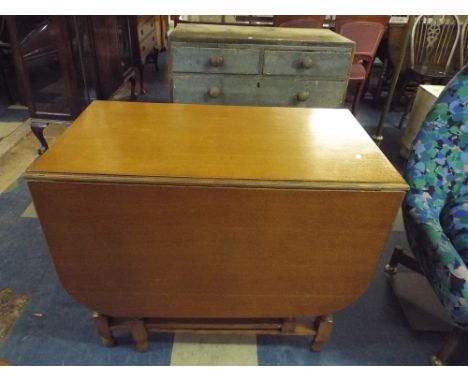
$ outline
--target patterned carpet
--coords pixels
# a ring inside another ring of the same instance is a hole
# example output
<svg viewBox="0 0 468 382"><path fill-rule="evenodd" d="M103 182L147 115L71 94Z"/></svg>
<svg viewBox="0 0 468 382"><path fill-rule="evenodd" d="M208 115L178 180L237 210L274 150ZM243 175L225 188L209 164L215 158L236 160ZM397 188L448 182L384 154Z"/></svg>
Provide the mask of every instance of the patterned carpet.
<svg viewBox="0 0 468 382"><path fill-rule="evenodd" d="M23 313L0 346L0 357L13 365L430 365L429 357L439 346L444 337L444 333L412 331L406 319L383 271L383 267L395 245L406 243L401 223L397 222L389 239L373 281L367 292L355 303L336 315L336 324L330 341L321 353L313 353L308 350L309 337L272 336L224 336L212 335L158 334L150 336L150 350L146 353L137 353L129 334L122 334L117 339L117 346L110 348L102 348L91 318L91 312L72 299L61 287L49 257L46 245L24 180L20 179L16 187L0 196L0 278L2 286L7 286L16 293L31 296ZM451 364L466 364L463 358L465 351L461 351L452 358Z"/></svg>

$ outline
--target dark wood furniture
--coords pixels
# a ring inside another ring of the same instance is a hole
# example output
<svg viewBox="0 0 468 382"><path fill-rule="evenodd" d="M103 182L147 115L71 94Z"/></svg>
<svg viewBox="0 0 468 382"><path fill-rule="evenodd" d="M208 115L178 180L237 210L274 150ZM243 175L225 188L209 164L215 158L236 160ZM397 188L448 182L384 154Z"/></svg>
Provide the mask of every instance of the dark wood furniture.
<svg viewBox="0 0 468 382"><path fill-rule="evenodd" d="M135 86L139 74L141 88L143 69L138 50L138 39L135 16L8 16L6 19L17 77L19 91L33 119L32 128L42 143L40 152L46 151L47 145L41 133L49 120L73 120L93 99L109 99L126 80L131 82L131 94L135 99Z"/></svg>
<svg viewBox="0 0 468 382"><path fill-rule="evenodd" d="M55 144L27 172L26 178L57 272L64 288L81 303L94 311L98 330L105 345L111 345L113 329L127 329L132 332L139 350L147 349L146 331L220 331L280 334L313 335L312 350L318 350L330 334L333 314L355 301L368 287L407 186L401 177L348 110L223 106L94 101ZM297 317L307 317L303 324Z"/></svg>

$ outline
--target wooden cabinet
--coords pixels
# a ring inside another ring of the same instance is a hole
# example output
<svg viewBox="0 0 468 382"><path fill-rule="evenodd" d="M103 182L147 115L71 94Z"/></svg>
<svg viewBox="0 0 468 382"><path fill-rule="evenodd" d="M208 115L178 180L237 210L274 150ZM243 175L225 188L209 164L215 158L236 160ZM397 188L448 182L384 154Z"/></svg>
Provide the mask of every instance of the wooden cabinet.
<svg viewBox="0 0 468 382"><path fill-rule="evenodd" d="M149 55L151 59L155 59L156 40L157 32L155 21L155 16L138 16L138 22L137 31L138 35L139 45L140 58L143 63L147 62L147 58Z"/></svg>
<svg viewBox="0 0 468 382"><path fill-rule="evenodd" d="M140 58L143 63L154 63L157 71L158 69L158 55L160 51L164 51L167 47L167 42L168 20L169 16L160 15L154 16L147 16L137 16L137 24L138 22L137 30L139 45L139 50Z"/></svg>
<svg viewBox="0 0 468 382"><path fill-rule="evenodd" d="M34 119L59 120L74 119L93 99L109 99L126 80L131 80L134 85L137 70L142 68L138 53L136 22L134 16L7 16L7 23L18 82L23 101L28 106L30 114Z"/></svg>
<svg viewBox="0 0 468 382"><path fill-rule="evenodd" d="M301 107L339 107L343 105L354 47L354 43L329 30L215 25L191 24L179 24L170 36L171 86L173 102L242 105L286 106Z"/></svg>
<svg viewBox="0 0 468 382"><path fill-rule="evenodd" d="M200 328L227 330L226 318L240 320L327 316L345 308L363 294L370 283L407 186L401 177L348 110L166 104L96 101L88 107L54 146L40 158L27 173L28 185L58 274L64 288L81 303L99 313L117 318L129 318L130 326L143 317L141 329L167 330L186 329L183 319L212 320L190 325L188 329ZM275 334L308 334L324 340L322 329L294 330L294 322L289 327L257 325L255 330ZM155 323L145 318L165 319ZM243 327L238 323L232 327L238 331Z"/></svg>

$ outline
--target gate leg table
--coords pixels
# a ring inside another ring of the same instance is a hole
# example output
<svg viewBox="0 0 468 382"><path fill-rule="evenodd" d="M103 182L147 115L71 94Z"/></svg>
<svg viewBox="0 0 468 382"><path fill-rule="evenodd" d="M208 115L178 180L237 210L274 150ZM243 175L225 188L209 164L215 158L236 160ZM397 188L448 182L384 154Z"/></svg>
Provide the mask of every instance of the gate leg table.
<svg viewBox="0 0 468 382"><path fill-rule="evenodd" d="M139 351L148 350L148 332L161 331L258 333L314 336L310 350L319 351L330 336L333 323L332 315L354 302L368 287L407 186L401 177L348 110L139 103L108 101L94 101L67 130L27 171L26 177L55 268L64 289L80 303L93 311L97 330L105 347L115 344L113 333L118 330L130 331Z"/></svg>

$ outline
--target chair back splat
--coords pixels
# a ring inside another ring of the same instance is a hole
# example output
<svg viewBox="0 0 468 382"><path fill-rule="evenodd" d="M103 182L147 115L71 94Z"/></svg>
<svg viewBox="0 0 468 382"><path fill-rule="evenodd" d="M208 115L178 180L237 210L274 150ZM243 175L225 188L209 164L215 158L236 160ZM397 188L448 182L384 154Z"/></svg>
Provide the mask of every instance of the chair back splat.
<svg viewBox="0 0 468 382"><path fill-rule="evenodd" d="M430 15L432 16L422 15L417 17L412 30L410 47L411 57L410 55L412 69L420 74L429 76L446 75L451 68L453 58L460 36L460 23L457 15Z"/></svg>

